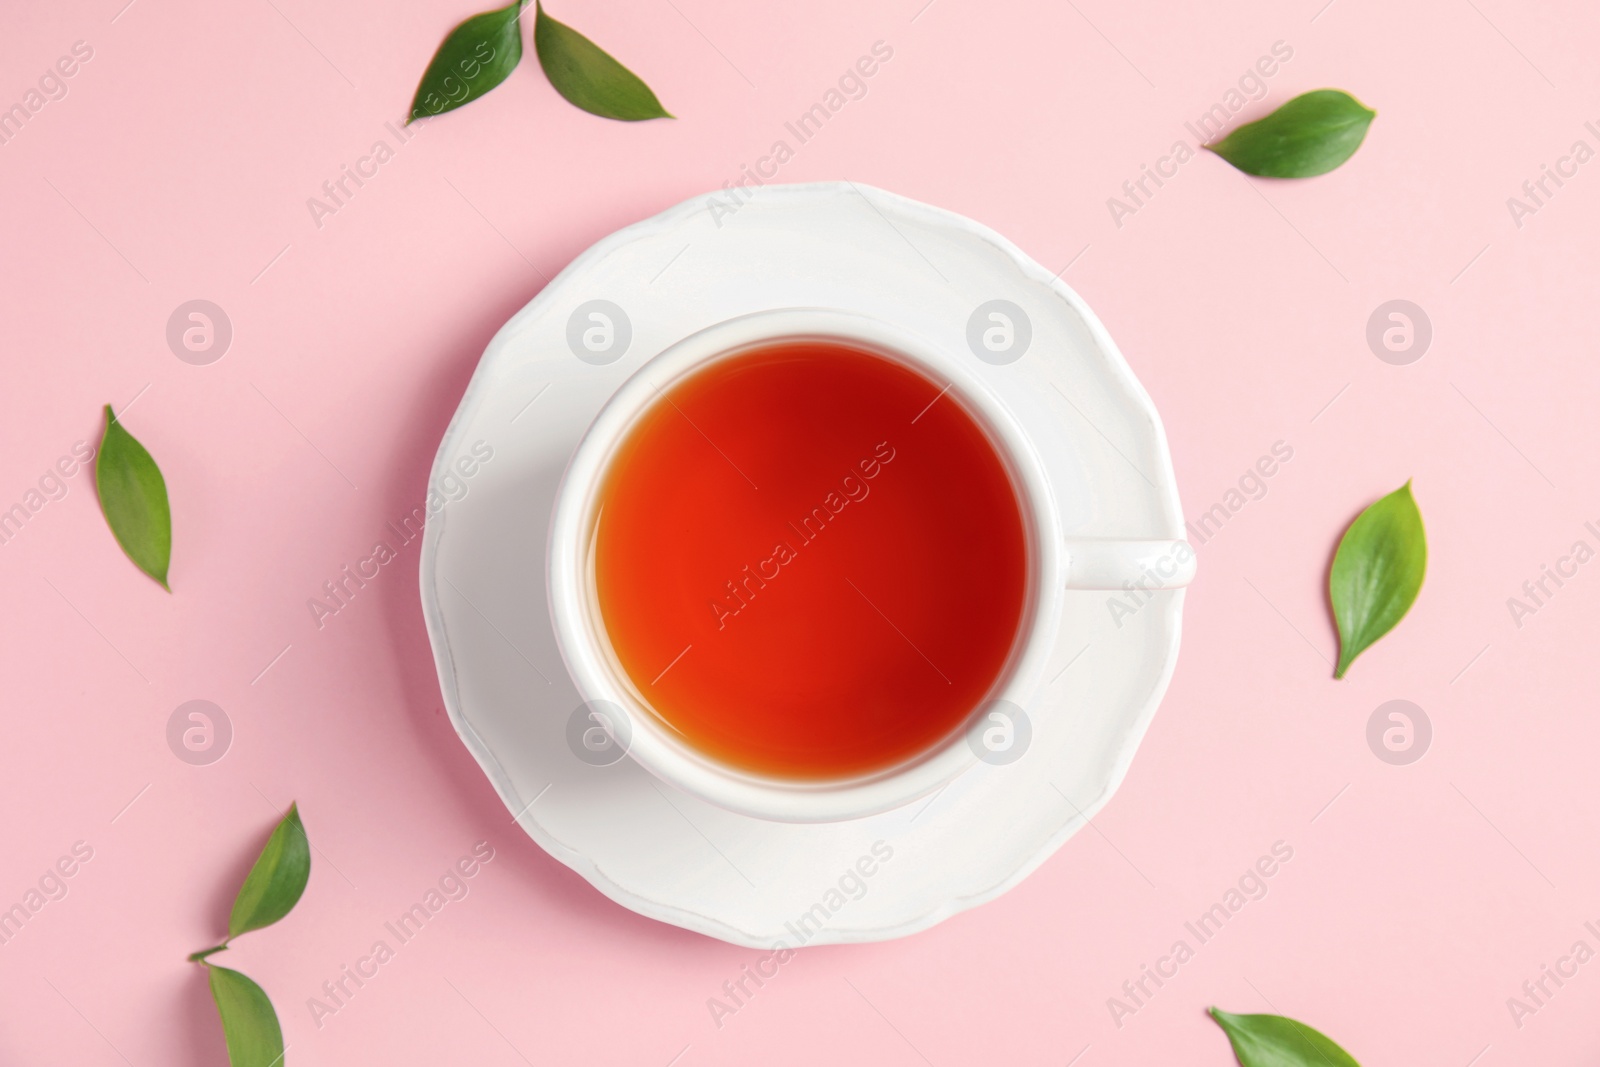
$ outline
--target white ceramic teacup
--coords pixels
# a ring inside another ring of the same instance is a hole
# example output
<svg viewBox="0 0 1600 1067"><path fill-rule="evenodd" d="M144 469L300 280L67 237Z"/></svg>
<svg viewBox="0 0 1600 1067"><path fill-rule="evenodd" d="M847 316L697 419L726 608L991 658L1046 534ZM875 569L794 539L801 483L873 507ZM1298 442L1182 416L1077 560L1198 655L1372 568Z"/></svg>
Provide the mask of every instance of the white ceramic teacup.
<svg viewBox="0 0 1600 1067"><path fill-rule="evenodd" d="M999 700L1025 708L1036 689L1055 639L1066 589L1122 590L1126 581L1139 579L1144 589L1186 586L1194 574L1194 552L1184 541L1067 540L1040 460L1022 426L986 386L967 351L947 352L910 332L863 315L835 310L798 308L760 312L728 320L683 339L643 364L613 395L586 432L571 459L557 493L549 540L547 584L554 634L568 669L584 701L622 709L627 725L614 730L632 758L656 776L690 794L739 813L783 822L826 822L862 817L899 807L942 787L978 761L963 728L899 765L854 780L804 781L760 776L710 757L689 745L656 715L620 664L607 637L596 597L592 551L600 486L617 446L668 386L714 360L783 340L832 340L900 361L933 381L949 383L950 392L983 427L1008 468L1027 527L1029 589L1022 622L1010 658L973 714Z"/></svg>

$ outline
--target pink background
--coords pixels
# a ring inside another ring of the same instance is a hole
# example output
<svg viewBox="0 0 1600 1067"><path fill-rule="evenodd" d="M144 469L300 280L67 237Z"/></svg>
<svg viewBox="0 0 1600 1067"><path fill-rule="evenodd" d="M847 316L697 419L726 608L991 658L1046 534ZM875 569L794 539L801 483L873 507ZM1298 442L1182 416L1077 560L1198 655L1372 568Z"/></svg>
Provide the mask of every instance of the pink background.
<svg viewBox="0 0 1600 1067"><path fill-rule="evenodd" d="M177 528L170 597L137 572L111 541L85 473L0 549L6 691L0 907L16 902L78 840L95 855L0 953L0 1062L219 1064L223 1042L200 970L182 957L217 939L238 880L283 806L298 800L318 852L308 893L289 919L228 953L275 998L295 1064L584 1062L598 1064L1231 1063L1205 1007L1282 1012L1313 1022L1369 1065L1591 1062L1600 1051L1600 963L1590 963L1518 1028L1505 1003L1600 919L1593 656L1600 564L1587 565L1519 629L1505 602L1598 521L1594 286L1600 162L1591 162L1518 228L1505 202L1599 120L1593 5L1477 0L1019 4L632 2L561 1L553 10L633 66L680 119L614 124L566 106L529 63L487 99L430 124L318 230L305 202L402 116L428 55L471 4L74 0L13 7L0 43L0 104L14 101L79 39L95 54L0 153L7 387L0 398L0 510L16 502L116 404L165 469ZM579 251L614 229L734 178L880 39L894 58L781 172L781 181L852 178L967 214L1002 231L1076 287L1103 318L1164 415L1188 518L1198 518L1280 439L1295 455L1201 552L1176 678L1128 779L1095 823L1004 898L899 943L806 950L719 1030L705 1002L758 955L644 919L613 905L517 832L443 715L416 594L416 547L319 632L305 601L421 498L432 453L480 352L497 327ZM1208 154L1195 158L1119 228L1105 205L1280 39L1294 49L1245 118L1312 87L1344 86L1380 112L1363 149L1336 174L1296 184L1248 181ZM1431 537L1428 581L1412 614L1339 683L1322 583L1336 535L1363 505L1412 477ZM497 854L454 903L319 1030L304 1003L480 839ZM1106 1005L1280 839L1295 858L1120 1029ZM220 303L236 331L227 356L208 367L179 362L163 338L168 314L193 297ZM168 715L195 697L221 704L237 732L223 761L194 768L167 749ZM1381 763L1364 739L1372 710L1397 697L1417 702L1434 724L1431 750L1409 767ZM1365 344L1368 315L1394 297L1425 308L1435 339L1419 363L1386 365Z"/></svg>

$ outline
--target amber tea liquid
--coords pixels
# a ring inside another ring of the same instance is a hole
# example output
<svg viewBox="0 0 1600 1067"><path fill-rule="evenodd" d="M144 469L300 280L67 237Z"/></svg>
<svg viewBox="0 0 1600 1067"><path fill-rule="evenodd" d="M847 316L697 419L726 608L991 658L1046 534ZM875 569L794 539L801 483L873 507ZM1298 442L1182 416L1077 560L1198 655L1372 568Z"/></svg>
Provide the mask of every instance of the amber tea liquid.
<svg viewBox="0 0 1600 1067"><path fill-rule="evenodd" d="M613 454L602 483L594 533L594 576L602 624L622 667L661 721L712 758L761 774L813 780L849 778L888 768L926 751L959 729L1005 671L1024 617L1028 577L1027 532L1012 476L988 435L945 386L891 358L835 342L791 340L715 360L673 384L638 418Z"/></svg>

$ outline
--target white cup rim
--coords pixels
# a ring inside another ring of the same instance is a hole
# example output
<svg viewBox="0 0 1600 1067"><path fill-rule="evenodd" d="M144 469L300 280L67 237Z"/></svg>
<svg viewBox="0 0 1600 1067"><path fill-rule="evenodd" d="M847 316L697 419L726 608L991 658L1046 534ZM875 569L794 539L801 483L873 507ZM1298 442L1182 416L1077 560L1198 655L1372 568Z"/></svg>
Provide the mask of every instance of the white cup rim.
<svg viewBox="0 0 1600 1067"><path fill-rule="evenodd" d="M868 816L897 808L942 788L979 761L962 729L898 765L852 780L805 781L763 776L720 762L690 747L655 714L621 668L604 635L593 593L590 540L600 484L618 443L667 386L715 361L753 348L789 340L829 340L881 354L912 367L932 381L944 381L985 430L1011 474L1028 535L1027 600L1011 654L986 697L971 710L969 724L980 708L1000 699L1027 709L1055 640L1065 582L1060 519L1042 463L1017 419L984 383L969 353L948 351L909 330L859 313L827 308L779 308L728 319L681 339L639 366L614 393L586 431L563 474L552 513L546 579L553 630L564 661L583 701L620 706L629 720L622 741L629 756L655 776L688 793L734 812L780 822L832 822Z"/></svg>

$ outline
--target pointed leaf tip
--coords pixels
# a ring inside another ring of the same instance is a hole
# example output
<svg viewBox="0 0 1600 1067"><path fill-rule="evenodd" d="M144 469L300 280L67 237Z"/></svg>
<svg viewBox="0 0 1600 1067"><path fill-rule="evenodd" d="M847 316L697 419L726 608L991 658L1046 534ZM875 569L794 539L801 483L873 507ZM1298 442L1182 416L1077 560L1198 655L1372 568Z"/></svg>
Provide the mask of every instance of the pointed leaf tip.
<svg viewBox="0 0 1600 1067"><path fill-rule="evenodd" d="M1356 657L1394 628L1414 604L1425 578L1427 552L1425 529L1408 480L1403 486L1367 507L1351 524L1340 540L1329 575L1329 596L1340 637L1340 652L1334 675L1336 679L1342 678Z"/></svg>
<svg viewBox="0 0 1600 1067"><path fill-rule="evenodd" d="M406 123L459 108L488 93L506 80L523 57L520 16L524 0L515 0L509 6L469 17L452 29L433 56L418 85Z"/></svg>
<svg viewBox="0 0 1600 1067"><path fill-rule="evenodd" d="M1206 1010L1228 1037L1236 1058L1241 1067L1360 1067L1356 1060L1335 1042L1310 1026L1284 1016L1264 1014L1250 1015L1235 1015L1213 1007Z"/></svg>
<svg viewBox="0 0 1600 1067"><path fill-rule="evenodd" d="M1313 177L1334 170L1348 160L1360 146L1376 113L1342 90L1320 88L1296 97L1261 119L1239 126L1218 142L1203 146L1245 173L1261 177L1288 178Z"/></svg>
<svg viewBox="0 0 1600 1067"><path fill-rule="evenodd" d="M673 118L646 84L627 68L582 34L544 13L541 3L536 0L534 43L539 62L550 82L564 98L577 107L596 115L621 121L641 121L658 118Z"/></svg>
<svg viewBox="0 0 1600 1067"><path fill-rule="evenodd" d="M135 565L170 593L168 578L171 550L171 515L165 480L157 464L142 444L127 431L108 403L104 407L106 424L95 460L95 481L102 512L116 541Z"/></svg>
<svg viewBox="0 0 1600 1067"><path fill-rule="evenodd" d="M238 892L229 921L228 939L271 925L285 917L303 895L310 873L310 847L296 805L292 805L277 825Z"/></svg>

